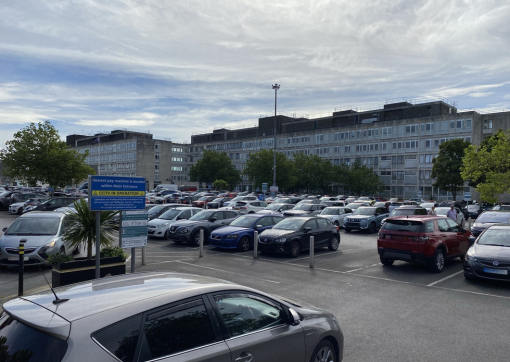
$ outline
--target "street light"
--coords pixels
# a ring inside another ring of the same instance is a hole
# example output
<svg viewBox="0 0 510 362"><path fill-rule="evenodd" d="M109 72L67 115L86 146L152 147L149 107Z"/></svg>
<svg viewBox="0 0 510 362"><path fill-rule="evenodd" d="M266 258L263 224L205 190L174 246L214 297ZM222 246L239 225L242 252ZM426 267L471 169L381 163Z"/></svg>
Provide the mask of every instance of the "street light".
<svg viewBox="0 0 510 362"><path fill-rule="evenodd" d="M276 186L276 135L276 127L277 107L277 92L280 87L280 85L275 83L272 87L275 91L275 106L274 127L274 131L273 136L274 134L273 153L274 158L273 169L273 186ZM272 196L276 196L276 194Z"/></svg>

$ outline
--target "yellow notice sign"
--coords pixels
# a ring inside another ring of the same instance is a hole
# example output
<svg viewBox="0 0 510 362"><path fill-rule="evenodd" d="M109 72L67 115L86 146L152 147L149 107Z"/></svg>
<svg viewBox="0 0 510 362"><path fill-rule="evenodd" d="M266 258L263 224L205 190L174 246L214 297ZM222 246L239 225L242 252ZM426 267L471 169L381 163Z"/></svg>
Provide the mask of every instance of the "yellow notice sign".
<svg viewBox="0 0 510 362"><path fill-rule="evenodd" d="M92 196L106 196L110 197L114 196L125 197L136 197L145 196L145 191L105 191L93 190L92 192Z"/></svg>

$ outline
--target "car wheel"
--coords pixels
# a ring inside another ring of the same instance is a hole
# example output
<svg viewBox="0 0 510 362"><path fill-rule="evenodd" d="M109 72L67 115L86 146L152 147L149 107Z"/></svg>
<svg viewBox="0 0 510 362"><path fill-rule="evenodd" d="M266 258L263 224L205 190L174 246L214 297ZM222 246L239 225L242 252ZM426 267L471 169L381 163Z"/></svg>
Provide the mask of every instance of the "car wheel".
<svg viewBox="0 0 510 362"><path fill-rule="evenodd" d="M251 211L247 213L252 214L255 213L253 212L255 211Z"/></svg>
<svg viewBox="0 0 510 362"><path fill-rule="evenodd" d="M380 260L383 265L386 266L392 266L394 262L394 259L390 259L380 256Z"/></svg>
<svg viewBox="0 0 510 362"><path fill-rule="evenodd" d="M60 251L59 250L60 254L64 254L65 256L65 247L63 246L61 246Z"/></svg>
<svg viewBox="0 0 510 362"><path fill-rule="evenodd" d="M344 229L346 233L350 233L351 231L351 229L347 228L344 227Z"/></svg>
<svg viewBox="0 0 510 362"><path fill-rule="evenodd" d="M241 251L245 252L250 250L251 244L250 239L246 236L245 236L241 238L238 244L238 250Z"/></svg>
<svg viewBox="0 0 510 362"><path fill-rule="evenodd" d="M301 246L299 242L295 241L293 242L291 242L289 246L289 256L295 258L299 256L301 252Z"/></svg>
<svg viewBox="0 0 510 362"><path fill-rule="evenodd" d="M191 235L189 243L190 244L194 246L199 246L200 244L200 230L197 230ZM206 235L205 230L204 232L204 243L205 245Z"/></svg>
<svg viewBox="0 0 510 362"><path fill-rule="evenodd" d="M340 222L336 221L334 223L335 226L339 227L339 223Z"/></svg>
<svg viewBox="0 0 510 362"><path fill-rule="evenodd" d="M377 232L377 228L375 222L372 222L369 227L369 233L373 234Z"/></svg>
<svg viewBox="0 0 510 362"><path fill-rule="evenodd" d="M167 230L164 235L164 237L166 240L170 240L169 233L169 231Z"/></svg>
<svg viewBox="0 0 510 362"><path fill-rule="evenodd" d="M311 357L310 362L336 362L337 358L335 349L330 341L324 340L318 344L313 353Z"/></svg>
<svg viewBox="0 0 510 362"><path fill-rule="evenodd" d="M443 250L441 249L437 249L434 254L433 260L429 263L429 268L432 272L439 273L444 269L445 260L445 256Z"/></svg>
<svg viewBox="0 0 510 362"><path fill-rule="evenodd" d="M22 215L23 211L24 210L20 207L17 212L18 215Z"/></svg>
<svg viewBox="0 0 510 362"><path fill-rule="evenodd" d="M328 249L331 251L336 251L338 249L340 242L338 237L334 236L331 239L330 244L329 242Z"/></svg>

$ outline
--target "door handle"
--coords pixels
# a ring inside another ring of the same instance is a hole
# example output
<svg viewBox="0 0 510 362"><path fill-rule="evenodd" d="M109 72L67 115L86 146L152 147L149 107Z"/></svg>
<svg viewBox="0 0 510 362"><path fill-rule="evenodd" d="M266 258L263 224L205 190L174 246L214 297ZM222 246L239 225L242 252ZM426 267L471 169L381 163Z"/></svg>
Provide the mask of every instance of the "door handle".
<svg viewBox="0 0 510 362"><path fill-rule="evenodd" d="M235 362L251 362L253 358L253 355L251 353L247 352L243 352L236 360L235 358Z"/></svg>

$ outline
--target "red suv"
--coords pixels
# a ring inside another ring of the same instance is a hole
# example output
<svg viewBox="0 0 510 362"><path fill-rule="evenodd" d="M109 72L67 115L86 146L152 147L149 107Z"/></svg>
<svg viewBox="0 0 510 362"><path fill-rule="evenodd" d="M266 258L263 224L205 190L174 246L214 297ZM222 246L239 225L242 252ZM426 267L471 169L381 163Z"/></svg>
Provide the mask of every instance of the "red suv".
<svg viewBox="0 0 510 362"><path fill-rule="evenodd" d="M425 261L431 271L439 273L443 270L446 259L457 257L463 259L470 245L469 237L471 233L449 218L438 216L418 215L388 218L381 228L377 242L381 263L386 266L392 265L395 260L408 261Z"/></svg>

